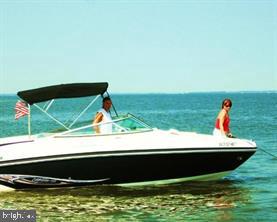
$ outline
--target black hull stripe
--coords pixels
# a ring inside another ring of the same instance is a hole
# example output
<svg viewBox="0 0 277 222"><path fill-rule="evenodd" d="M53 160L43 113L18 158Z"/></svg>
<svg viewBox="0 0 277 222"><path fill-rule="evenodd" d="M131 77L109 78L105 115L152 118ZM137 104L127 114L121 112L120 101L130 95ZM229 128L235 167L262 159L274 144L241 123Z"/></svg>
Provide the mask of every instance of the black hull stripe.
<svg viewBox="0 0 277 222"><path fill-rule="evenodd" d="M190 154L209 153L221 153L226 152L230 153L237 152L250 152L255 153L257 148L219 148L221 149L215 148L204 149L196 148L190 148L188 149L181 149L159 150L138 150L123 151L101 152L93 152L83 153L69 154L49 156L33 158L28 158L16 160L2 161L0 163L0 167L12 165L26 164L30 163L41 162L55 161L64 160L76 159L89 158L103 157L124 156L129 156L152 155L159 155L182 154L186 153Z"/></svg>
<svg viewBox="0 0 277 222"><path fill-rule="evenodd" d="M27 140L29 141L24 141L12 142L1 144L0 143L0 147L3 146L12 145L16 144L25 143L34 142L34 140Z"/></svg>

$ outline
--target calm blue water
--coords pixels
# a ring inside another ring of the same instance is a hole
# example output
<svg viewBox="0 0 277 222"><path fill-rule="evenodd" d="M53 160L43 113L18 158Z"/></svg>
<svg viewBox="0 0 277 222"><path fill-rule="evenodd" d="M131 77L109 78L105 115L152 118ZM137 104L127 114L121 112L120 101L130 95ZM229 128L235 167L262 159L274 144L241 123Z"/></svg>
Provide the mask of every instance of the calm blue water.
<svg viewBox="0 0 277 222"><path fill-rule="evenodd" d="M125 188L114 186L98 186L86 188L55 190L40 190L26 191L0 192L0 209L37 209L38 221L248 221L277 221L277 159L259 150L254 156L229 176L222 180L210 183L186 183L174 185ZM188 94L156 94L134 95L117 95L111 96L119 114L129 112L139 117L149 124L157 128L168 129L172 128L180 130L211 134L216 116L220 108L222 100L227 97L232 98L233 106L231 110L231 131L238 137L251 139L257 142L258 147L267 151L277 157L277 93L190 93ZM0 98L0 137L25 134L27 130L27 118L23 118L17 121L14 120L14 105L17 100L15 96L2 96ZM77 108L84 108L88 101L86 97L78 102L72 102L61 100L53 111L59 119L66 120L72 118L71 111ZM32 127L34 133L44 132L45 128L49 131L58 127L33 108L32 115L33 123ZM91 108L88 114L82 117L81 121L90 121L96 110Z"/></svg>

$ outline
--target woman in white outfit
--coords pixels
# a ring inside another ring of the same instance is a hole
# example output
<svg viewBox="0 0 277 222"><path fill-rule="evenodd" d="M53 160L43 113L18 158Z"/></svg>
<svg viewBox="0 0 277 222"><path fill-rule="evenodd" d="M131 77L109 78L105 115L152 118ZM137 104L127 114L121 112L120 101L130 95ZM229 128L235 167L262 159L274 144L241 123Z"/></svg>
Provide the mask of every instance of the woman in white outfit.
<svg viewBox="0 0 277 222"><path fill-rule="evenodd" d="M102 108L98 111L93 121L93 124L97 124L94 128L95 132L98 133L105 134L112 133L112 119L109 111L112 105L112 102L110 98L108 97L104 97L106 98L103 98Z"/></svg>

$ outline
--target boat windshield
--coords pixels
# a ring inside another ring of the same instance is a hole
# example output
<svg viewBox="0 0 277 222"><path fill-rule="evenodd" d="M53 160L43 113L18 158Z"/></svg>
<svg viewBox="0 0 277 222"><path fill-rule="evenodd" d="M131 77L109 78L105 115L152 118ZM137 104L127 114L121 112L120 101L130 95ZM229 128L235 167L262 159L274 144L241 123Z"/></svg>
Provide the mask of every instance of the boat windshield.
<svg viewBox="0 0 277 222"><path fill-rule="evenodd" d="M96 136L105 135L117 134L128 133L132 133L150 131L153 129L148 125L142 121L131 114L121 116L113 117L111 122L102 123L96 124L92 124L63 132L61 133L56 134L55 137L80 136L88 136L92 135ZM95 128L99 127L105 129L105 131L104 132L96 133Z"/></svg>

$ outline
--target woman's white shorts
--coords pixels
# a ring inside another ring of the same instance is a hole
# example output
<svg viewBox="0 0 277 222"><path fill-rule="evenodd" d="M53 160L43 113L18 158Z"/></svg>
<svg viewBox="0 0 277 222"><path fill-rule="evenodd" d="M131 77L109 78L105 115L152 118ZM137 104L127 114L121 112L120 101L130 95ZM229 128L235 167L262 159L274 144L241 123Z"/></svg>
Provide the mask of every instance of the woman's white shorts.
<svg viewBox="0 0 277 222"><path fill-rule="evenodd" d="M219 130L220 129L214 128L213 133L214 136L219 137L226 137L226 135Z"/></svg>

